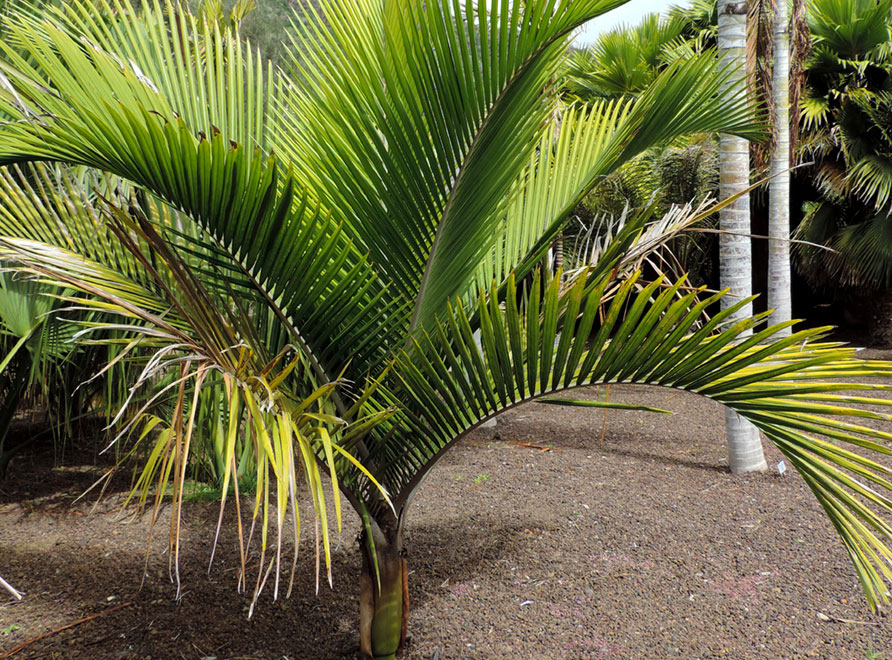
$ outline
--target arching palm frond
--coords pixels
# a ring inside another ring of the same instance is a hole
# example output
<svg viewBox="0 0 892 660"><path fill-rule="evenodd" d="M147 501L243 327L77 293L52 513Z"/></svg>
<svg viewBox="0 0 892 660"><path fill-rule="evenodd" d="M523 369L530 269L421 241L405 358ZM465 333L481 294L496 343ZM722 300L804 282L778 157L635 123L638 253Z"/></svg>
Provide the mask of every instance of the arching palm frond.
<svg viewBox="0 0 892 660"><path fill-rule="evenodd" d="M550 245L572 211L595 185L653 145L664 144L695 132L709 132L721 125L730 130L755 137L760 134L759 124L754 123L751 105L744 96L725 95L722 89L726 74L717 64L714 57L705 55L701 58L669 65L635 101L605 101L589 106L571 106L564 110L556 127L547 131L530 165L520 191L507 210L499 234L502 238L496 245L494 261L484 260L480 278L483 290L492 277L502 282L513 268L521 277L530 270ZM661 123L651 122L653 116L661 116Z"/></svg>
<svg viewBox="0 0 892 660"><path fill-rule="evenodd" d="M378 2L359 2L349 10L339 3L323 2L320 18L303 27L300 44L313 54L306 64L297 66L298 77L306 81L288 102L295 108L294 123L283 142L293 145L288 154L301 178L351 227L378 266L414 304L411 325L431 319L449 297L463 294L482 255L492 248L493 232L506 204L506 195L534 153L552 108L548 91L558 70L566 38L580 24L620 4L617 0L589 0L555 5L544 12L544 5L501 1L494 3L401 3L384 3L394 10L382 14Z"/></svg>
<svg viewBox="0 0 892 660"><path fill-rule="evenodd" d="M168 98L131 65L123 68L118 57L99 48L84 49L67 33L47 23L43 32L30 25L18 25L11 31L21 43L32 43L36 62L28 63L7 46L8 58L20 67L15 75L20 86L9 98L8 112L26 120L35 113L52 118L54 138L43 136L44 124L28 122L11 125L0 151L0 160L17 161L17 153L37 152L41 157L85 165L107 171L140 185L195 220L263 291L267 300L292 326L293 341L309 355L322 382L336 378L346 363L331 355L333 364L323 364L322 353L336 336L369 350L350 356L364 364L383 357L375 340L399 330L374 321L383 313L379 304L386 289L355 245L330 216L315 209L286 166L254 145L250 136L240 143L213 123L226 117L201 116L193 126ZM220 101L209 106L240 113L243 63L231 35L216 33L211 42L231 44L217 66L184 71L174 42L163 50L165 71L186 80L180 87ZM362 292L349 309L335 302L335 291ZM81 75L59 76L52 91L41 83L49 71L78 71ZM389 296L383 309L395 314L400 302Z"/></svg>
<svg viewBox="0 0 892 660"><path fill-rule="evenodd" d="M537 276L524 293L511 280L500 305L495 289L481 297L472 311L459 302L446 319L427 332L396 361L386 401L403 406L396 416L376 430L369 444L372 457L387 468L382 479L395 495L395 505L401 511L445 449L480 422L517 403L585 385L608 383L641 383L682 389L718 400L756 424L797 467L840 531L872 604L887 601L892 529L877 512L892 513L890 470L878 462L823 440L820 436L885 455L892 453L884 444L892 434L856 423L858 418L892 422L892 415L859 409L861 403L889 404L888 400L838 394L845 390L888 390L890 385L853 385L825 380L844 377L869 378L892 375L892 363L855 361L853 349L820 341L830 328L810 329L776 340L783 326L760 328L760 317L728 325L728 309L701 326L702 310L719 296L698 301L697 291L678 296L682 280L660 292L659 280L634 293L634 273L608 301L601 299L612 278L581 279L563 296L557 278L543 284ZM476 341L468 318L480 315L481 341ZM840 421L837 416L855 418L854 422ZM744 339L746 332L755 327L756 333Z"/></svg>

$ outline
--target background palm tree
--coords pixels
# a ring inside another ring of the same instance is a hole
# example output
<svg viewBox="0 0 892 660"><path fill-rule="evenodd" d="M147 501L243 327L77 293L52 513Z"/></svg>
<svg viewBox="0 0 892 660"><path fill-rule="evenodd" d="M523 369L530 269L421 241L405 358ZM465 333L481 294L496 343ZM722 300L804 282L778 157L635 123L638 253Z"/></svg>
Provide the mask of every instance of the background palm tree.
<svg viewBox="0 0 892 660"><path fill-rule="evenodd" d="M687 23L682 16L670 16L664 19L656 12L643 17L637 25L617 27L600 35L593 45L587 48L572 50L567 59L567 67L563 84L567 93L585 100L630 98L638 95L648 88L660 72L675 59L667 50L677 43L684 33Z"/></svg>
<svg viewBox="0 0 892 660"><path fill-rule="evenodd" d="M768 219L768 270L766 288L768 308L776 310L772 320L779 322L792 318L790 255L789 169L792 164L790 144L795 144L795 134L791 137L791 127L798 127L798 105L808 38L805 22L806 3L802 0L755 0L748 3L746 64L754 94L765 107L770 116L770 138L763 144L751 144L752 168L756 177L770 177ZM716 40L717 6L716 0L698 0L688 8L674 8L670 15L681 19L686 25L684 33L688 43L699 44L712 43ZM795 73L791 78L790 39L790 8L792 4L794 52L792 63ZM792 117L790 111L790 95L794 98Z"/></svg>
<svg viewBox="0 0 892 660"><path fill-rule="evenodd" d="M789 321L792 314L789 249L789 74L789 18L786 4L766 1L749 3L746 19L746 68L751 72L756 96L770 109L772 129L770 145L749 145L758 169L769 175L765 162L770 158L772 163L769 220L768 279L768 307L776 310L774 321ZM632 95L663 66L679 57L692 58L717 39L717 3L707 0L686 8L674 8L662 22L657 14L649 15L639 25L604 34L591 49L573 53L565 85L569 93L583 97L620 97ZM634 163L626 166L607 184L598 188L597 201L615 207L611 200L641 204L649 201L649 192L672 183L656 175L666 168L655 167L652 159L640 158ZM765 468L757 438L752 429L729 418L731 442L729 459L735 471ZM751 255L749 220L734 228L735 236L728 234L729 215L750 207L741 197L736 211L725 210L725 233L719 261L725 263L737 248ZM696 242L687 237L671 246L686 268L694 268L703 262L704 240ZM742 169L728 170L730 163L725 157L725 183L738 176L735 191L749 186L749 163ZM737 283L752 279L750 264L741 270L748 272ZM739 291L739 295L748 294L752 289L750 284ZM696 145L694 154L703 152L701 142ZM738 33L744 29L744 19L739 19ZM742 53L736 52L741 61L736 64L743 70ZM773 51L783 54L783 58L773 59ZM738 147L741 160L744 148L741 143ZM738 246L729 252L729 245ZM740 459L750 454L752 459Z"/></svg>
<svg viewBox="0 0 892 660"><path fill-rule="evenodd" d="M392 659L406 634L408 574L404 533L412 497L441 458L465 433L508 407L575 387L608 382L645 383L693 391L722 402L760 427L798 469L839 530L872 603L887 599L892 529L876 511L892 511L888 468L817 435L885 455L887 432L838 420L850 415L892 422L890 415L860 408L886 401L837 393L884 387L824 382L839 376L870 377L892 373L892 364L856 361L851 350L819 341L828 329L805 330L772 342L783 326L762 328L760 318L734 316L751 302L745 297L707 320L702 312L723 297L683 288L685 280L644 282L637 265L654 238L645 213L631 217L600 246L594 263L567 282L535 268L574 208L599 180L650 147L693 132L720 131L756 137L760 131L747 98L731 87L713 57L672 64L636 99L567 108L555 125L556 79L569 36L580 24L620 4L614 0L446 3L425 0L324 2L298 31L293 76L271 72L229 28L156 3L138 12L113 1L108 9L77 0L46 19L16 18L0 48L0 163L44 161L90 166L115 182L97 201L97 212L63 220L49 215L10 223L0 239L0 258L16 261L21 271L76 291L72 303L118 317L130 347L148 352L136 386L171 400L169 416L145 422L153 445L140 485L159 475L158 502L169 475L179 495L204 388L217 378L226 390L225 466L231 477L238 437L252 444L258 460L254 516L274 518L270 554L263 521L257 594L271 574L277 596L284 516L295 507L298 470L306 473L326 550L327 510L320 467L363 520L360 641L364 655ZM117 413L132 426L145 418L126 405ZM175 539L181 507L176 505L171 538Z"/></svg>
<svg viewBox="0 0 892 660"><path fill-rule="evenodd" d="M771 153L769 195L769 239L767 303L769 309L773 309L772 322L783 322L792 319L790 241L790 169L791 161L790 132L790 14L787 0L777 0L772 21L773 34L772 83L771 87L773 142Z"/></svg>
<svg viewBox="0 0 892 660"><path fill-rule="evenodd" d="M723 134L720 138L720 199L726 199L738 196L734 202L722 210L720 215L719 260L721 286L727 288L730 294L723 302L726 309L741 300L748 300L752 293L752 258L749 195L749 143L744 137ZM732 72L725 84L741 93L746 93L747 4L728 0L719 0L717 4L717 43L722 65ZM736 473L764 470L767 466L763 453L758 429L731 409L726 414L726 427L728 442L730 469ZM748 303L737 310L738 318L751 317L753 310Z"/></svg>

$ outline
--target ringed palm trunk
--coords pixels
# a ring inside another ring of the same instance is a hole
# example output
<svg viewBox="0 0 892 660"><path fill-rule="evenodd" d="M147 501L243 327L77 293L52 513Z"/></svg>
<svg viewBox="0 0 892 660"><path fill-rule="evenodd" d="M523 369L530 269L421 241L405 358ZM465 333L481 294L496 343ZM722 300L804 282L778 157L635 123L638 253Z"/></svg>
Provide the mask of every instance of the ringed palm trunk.
<svg viewBox="0 0 892 660"><path fill-rule="evenodd" d="M782 0L777 3L773 26L774 56L772 91L774 112L773 123L776 141L771 157L770 175L769 210L768 308L773 310L770 323L781 323L792 319L790 252L789 236L790 232L790 173L790 96L789 15L787 2ZM791 329L785 328L784 335L790 335Z"/></svg>
<svg viewBox="0 0 892 660"><path fill-rule="evenodd" d="M727 307L752 294L752 252L751 248L749 195L745 194L720 212L720 269L721 287L730 289L730 295L722 299L723 306ZM746 45L748 2L718 1L718 48L722 65L733 70L725 85L745 86ZM739 473L761 470L767 467L763 454L758 430L730 409L726 409L726 424L729 454L729 465L732 472ZM722 133L720 140L720 197L724 199L745 190L749 184L749 152L747 140ZM748 304L737 310L734 319L752 317L752 305Z"/></svg>

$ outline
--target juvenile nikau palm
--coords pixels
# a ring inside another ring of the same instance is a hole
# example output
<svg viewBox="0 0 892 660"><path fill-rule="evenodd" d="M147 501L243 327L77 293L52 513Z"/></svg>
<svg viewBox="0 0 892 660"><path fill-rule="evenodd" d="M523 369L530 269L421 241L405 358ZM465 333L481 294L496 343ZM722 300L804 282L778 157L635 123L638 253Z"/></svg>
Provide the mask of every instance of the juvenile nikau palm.
<svg viewBox="0 0 892 660"><path fill-rule="evenodd" d="M568 109L554 128L553 86L569 34L582 23L622 3L618 0L468 3L421 0L323 0L321 13L295 29L295 47L303 54L291 76L269 70L227 29L197 21L172 6L98 8L79 0L49 19L14 18L8 27L0 67L0 162L52 161L96 168L123 182L120 191L97 199L97 215L83 222L113 243L71 240L79 221L63 226L50 217L4 226L0 259L15 261L21 271L78 291L75 304L119 314L132 339L156 350L139 383L150 388L164 365L178 376L164 385L176 403L151 460L180 484L202 386L218 373L228 393L227 447L243 432L257 447L259 481L255 510L274 517L281 534L283 512L294 505L295 463L304 465L320 518L326 515L317 461L363 519L360 642L366 656L393 658L405 634L408 572L402 537L411 498L440 457L467 432L507 407L568 388L604 382L646 383L688 390L720 401L757 425L799 470L841 534L872 604L888 599L890 527L880 515L892 511L887 467L845 448L846 443L881 455L891 434L839 418L857 416L887 422L890 416L860 408L883 400L838 393L888 386L838 384L826 379L889 374L890 364L858 362L846 348L818 341L823 329L805 330L773 342L779 327L756 330L760 319L729 320L745 299L706 321L702 312L722 294L702 300L681 281L641 284L625 256L645 233L640 221L629 221L570 284L536 275L537 265L570 211L598 179L654 144L697 130L759 135L746 99L723 90L724 73L708 58L669 66L638 100ZM262 577L279 564L281 545L263 562ZM275 505L268 503L269 481L277 481Z"/></svg>

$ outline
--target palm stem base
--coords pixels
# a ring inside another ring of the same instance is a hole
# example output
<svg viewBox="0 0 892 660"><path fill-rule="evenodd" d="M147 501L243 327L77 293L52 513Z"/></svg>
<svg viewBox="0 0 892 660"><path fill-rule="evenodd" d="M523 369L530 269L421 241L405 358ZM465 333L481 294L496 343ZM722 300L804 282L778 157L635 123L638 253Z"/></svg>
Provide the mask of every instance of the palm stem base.
<svg viewBox="0 0 892 660"><path fill-rule="evenodd" d="M364 534L362 553L363 559L360 580L360 646L363 657L367 660L393 660L401 650L405 641L408 618L407 561L401 554L400 543L388 539L376 529L374 544L368 543L368 536ZM374 555L376 562L371 561Z"/></svg>

